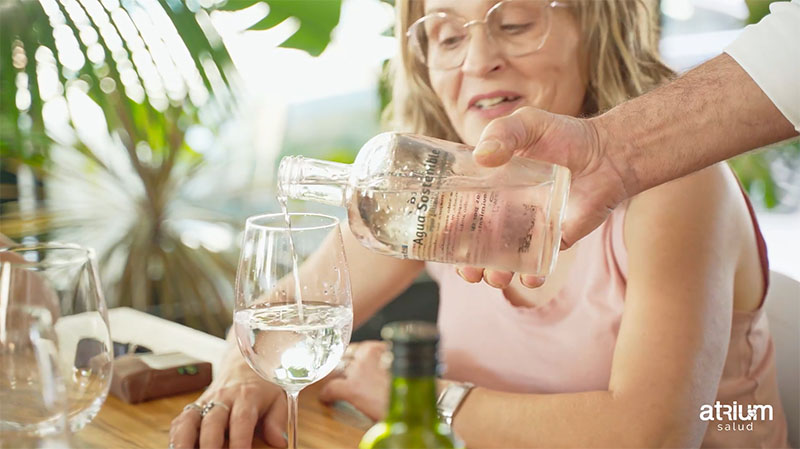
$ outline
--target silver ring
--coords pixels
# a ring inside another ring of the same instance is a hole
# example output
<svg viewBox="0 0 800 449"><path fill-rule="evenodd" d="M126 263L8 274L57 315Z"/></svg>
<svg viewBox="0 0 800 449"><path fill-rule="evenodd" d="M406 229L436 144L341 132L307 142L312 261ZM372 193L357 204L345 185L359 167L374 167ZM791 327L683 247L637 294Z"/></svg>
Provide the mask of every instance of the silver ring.
<svg viewBox="0 0 800 449"><path fill-rule="evenodd" d="M351 359L347 359L343 358L339 362L335 368L335 371L340 373L344 373L346 370L348 366Z"/></svg>
<svg viewBox="0 0 800 449"><path fill-rule="evenodd" d="M348 346L345 351L335 369L342 372L346 370L349 364L354 360L355 348L354 346Z"/></svg>
<svg viewBox="0 0 800 449"><path fill-rule="evenodd" d="M168 446L168 449L175 449L174 443L172 442L170 442Z"/></svg>
<svg viewBox="0 0 800 449"><path fill-rule="evenodd" d="M183 409L184 411L189 410L196 410L202 414L204 407L204 405L197 404L196 402L194 402L187 404Z"/></svg>
<svg viewBox="0 0 800 449"><path fill-rule="evenodd" d="M218 405L223 407L224 408L228 411L230 411L230 407L226 404L221 402L211 401L210 401L204 405L201 411L201 417L205 417L214 407Z"/></svg>

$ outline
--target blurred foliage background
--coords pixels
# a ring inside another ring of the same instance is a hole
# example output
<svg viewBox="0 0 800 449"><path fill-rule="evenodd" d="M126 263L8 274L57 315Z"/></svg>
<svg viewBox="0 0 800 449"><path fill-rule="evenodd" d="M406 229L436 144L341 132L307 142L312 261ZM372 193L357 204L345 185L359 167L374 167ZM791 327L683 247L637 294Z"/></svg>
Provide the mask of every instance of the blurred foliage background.
<svg viewBox="0 0 800 449"><path fill-rule="evenodd" d="M238 167L246 166L249 143L239 125L238 75L208 15L215 9L233 11L252 7L259 0L232 0L226 3L204 0L0 0L0 152L2 167L2 233L17 240L64 240L95 247L109 305L135 307L221 336L229 323L239 230L248 211L230 206L250 188ZM269 13L249 28L257 30L269 29L289 18L300 22L297 30L280 45L319 55L329 43L331 32L338 22L341 1L267 0Z"/></svg>

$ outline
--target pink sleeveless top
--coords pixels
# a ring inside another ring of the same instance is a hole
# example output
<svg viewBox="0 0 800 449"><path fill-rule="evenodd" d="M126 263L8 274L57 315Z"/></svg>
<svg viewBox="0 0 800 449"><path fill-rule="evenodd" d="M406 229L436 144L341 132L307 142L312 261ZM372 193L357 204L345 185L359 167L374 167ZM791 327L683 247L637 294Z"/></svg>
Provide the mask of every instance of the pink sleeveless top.
<svg viewBox="0 0 800 449"><path fill-rule="evenodd" d="M462 280L451 265L428 263L427 270L440 287L439 326L442 338L442 351L448 379L471 382L484 387L501 391L544 394L607 390L615 345L622 317L626 289L627 253L623 238L623 225L627 208L619 207L602 226L582 240L564 288L550 301L539 307L518 307L509 303L500 291L485 284L470 284ZM746 413L748 404L773 405L773 421L753 421L753 431L725 430L725 421L710 421L703 442L703 447L784 447L788 446L786 424L778 394L773 349L763 305L756 310L748 313L734 311L729 350L717 395L720 404L743 404ZM753 218L766 280L768 276L765 246L756 222ZM732 422L737 426L751 421Z"/></svg>

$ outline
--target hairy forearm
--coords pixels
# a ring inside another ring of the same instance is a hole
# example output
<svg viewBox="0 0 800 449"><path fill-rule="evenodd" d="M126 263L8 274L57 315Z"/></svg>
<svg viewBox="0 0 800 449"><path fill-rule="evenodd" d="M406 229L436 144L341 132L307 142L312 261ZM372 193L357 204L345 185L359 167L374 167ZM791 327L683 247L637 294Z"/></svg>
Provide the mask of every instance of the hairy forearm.
<svg viewBox="0 0 800 449"><path fill-rule="evenodd" d="M651 92L622 104L591 120L596 128L604 150L621 173L629 193L634 194L753 149L798 135L793 127L751 78L730 56L723 54L700 66L674 81Z"/></svg>
<svg viewBox="0 0 800 449"><path fill-rule="evenodd" d="M702 437L703 429L681 429L673 418L676 414L668 403L658 407L646 406L646 400L638 401L634 398L619 397L608 391L604 391L543 395L529 395L500 392L477 388L470 393L455 418L454 429L469 447L586 447L651 447L672 446L687 447L699 444Z"/></svg>

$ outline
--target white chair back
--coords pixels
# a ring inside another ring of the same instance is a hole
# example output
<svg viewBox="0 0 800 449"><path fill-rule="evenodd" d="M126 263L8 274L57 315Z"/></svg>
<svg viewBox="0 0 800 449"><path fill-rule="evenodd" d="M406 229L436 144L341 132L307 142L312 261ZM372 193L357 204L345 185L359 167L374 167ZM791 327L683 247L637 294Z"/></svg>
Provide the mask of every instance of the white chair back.
<svg viewBox="0 0 800 449"><path fill-rule="evenodd" d="M770 274L770 284L769 289L764 307L768 318L770 331L775 346L777 377L778 386L782 404L787 418L789 442L792 447L796 448L800 447L800 383L800 282L773 270Z"/></svg>

